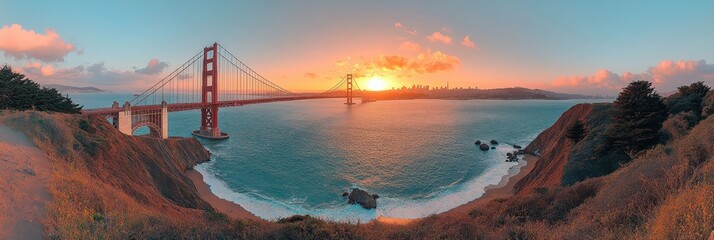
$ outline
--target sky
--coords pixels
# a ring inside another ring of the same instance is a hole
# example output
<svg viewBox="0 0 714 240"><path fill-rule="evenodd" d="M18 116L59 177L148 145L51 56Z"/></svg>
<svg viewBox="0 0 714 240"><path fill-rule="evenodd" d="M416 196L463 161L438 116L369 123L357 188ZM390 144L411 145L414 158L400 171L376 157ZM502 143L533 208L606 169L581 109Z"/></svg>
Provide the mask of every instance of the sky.
<svg viewBox="0 0 714 240"><path fill-rule="evenodd" d="M412 84L459 87L497 88L518 86L574 93L614 95L631 80L650 80L661 93L698 80L714 86L714 1L377 1L69 1L0 1L0 64L7 64L36 81L45 84L53 83L77 86L92 86L115 91L134 91L143 90L186 61L205 46L218 42L255 70L278 85L295 92L318 91L330 88L347 73L354 73L360 82L376 77L384 79L389 88Z"/></svg>

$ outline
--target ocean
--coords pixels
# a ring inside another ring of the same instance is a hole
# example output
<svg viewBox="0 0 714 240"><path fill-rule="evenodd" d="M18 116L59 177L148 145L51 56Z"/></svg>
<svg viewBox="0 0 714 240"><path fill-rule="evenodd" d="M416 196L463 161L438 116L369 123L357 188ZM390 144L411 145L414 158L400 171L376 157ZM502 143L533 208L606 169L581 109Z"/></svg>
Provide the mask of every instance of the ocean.
<svg viewBox="0 0 714 240"><path fill-rule="evenodd" d="M275 219L298 214L304 214L338 221L365 222L380 216L400 218L418 218L446 211L481 196L487 186L497 184L515 163L505 161L506 153L514 151L513 144L525 146L541 132L554 123L561 114L575 104L600 100L417 100L381 101L349 106L343 104L344 99L320 99L270 103L220 109L219 124L222 131L232 136L224 141L200 140L212 154L211 161L196 167L217 196L239 204L247 210L262 218ZM190 131L199 129L200 111L169 113L169 135L191 137ZM115 100L121 103L132 98L132 94L102 93L98 94L69 94L72 99L88 108L107 107ZM358 205L349 205L341 194L355 187L380 195L376 209L367 210ZM474 141L479 140L488 142L493 138L500 143L495 150L480 151Z"/></svg>

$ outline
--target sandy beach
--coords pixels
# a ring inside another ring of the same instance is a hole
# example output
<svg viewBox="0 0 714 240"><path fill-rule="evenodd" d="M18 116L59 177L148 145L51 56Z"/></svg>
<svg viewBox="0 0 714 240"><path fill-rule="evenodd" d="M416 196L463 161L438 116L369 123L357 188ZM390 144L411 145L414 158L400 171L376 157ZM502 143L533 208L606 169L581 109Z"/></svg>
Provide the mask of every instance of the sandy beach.
<svg viewBox="0 0 714 240"><path fill-rule="evenodd" d="M196 187L199 194L201 198L213 206L216 210L227 215L232 218L239 219L262 220L239 205L230 201L220 198L211 192L210 187L203 179L203 177L201 173L195 170L190 170L185 173L192 181Z"/></svg>
<svg viewBox="0 0 714 240"><path fill-rule="evenodd" d="M503 176L498 184L486 187L485 193L481 196L465 204L461 205L442 214L466 214L477 205L486 203L494 199L506 197L510 196L514 194L513 188L515 184L532 170L538 157L530 155L524 155L517 165L509 169L509 174ZM190 170L185 173L192 180L198 191L201 198L208 202L217 210L231 217L239 219L244 219L261 220L260 218L249 212L238 204L220 198L211 192L208 184L204 182L202 174L195 170ZM385 216L381 216L374 220L381 223L394 224L407 224L417 219L394 218Z"/></svg>

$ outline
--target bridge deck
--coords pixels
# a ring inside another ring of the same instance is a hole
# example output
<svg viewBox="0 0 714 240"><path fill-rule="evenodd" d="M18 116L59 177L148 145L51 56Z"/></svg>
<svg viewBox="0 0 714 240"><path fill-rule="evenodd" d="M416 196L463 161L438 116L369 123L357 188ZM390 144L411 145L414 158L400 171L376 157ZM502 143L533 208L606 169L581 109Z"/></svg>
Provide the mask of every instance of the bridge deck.
<svg viewBox="0 0 714 240"><path fill-rule="evenodd" d="M344 96L294 96L292 97L266 98L245 100L221 101L218 103L219 107L231 107L252 104L268 103L273 102L290 101L312 99L337 98L344 98ZM172 112L194 110L208 107L213 104L193 103L173 103L171 104L167 104L168 111ZM81 114L90 115L109 115L123 111L123 107L113 108L100 108L83 110ZM155 104L151 105L130 106L132 111L142 111L157 110L161 109L161 104Z"/></svg>

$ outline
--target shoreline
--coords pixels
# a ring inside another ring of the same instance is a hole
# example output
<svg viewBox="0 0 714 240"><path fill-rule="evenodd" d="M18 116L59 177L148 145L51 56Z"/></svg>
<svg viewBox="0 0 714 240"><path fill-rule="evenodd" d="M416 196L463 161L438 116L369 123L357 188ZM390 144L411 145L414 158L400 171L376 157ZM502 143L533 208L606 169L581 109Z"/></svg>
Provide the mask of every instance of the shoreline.
<svg viewBox="0 0 714 240"><path fill-rule="evenodd" d="M494 185L490 185L485 188L484 194L464 204L458 206L447 211L437 214L438 215L466 214L476 206L487 203L498 198L508 197L514 195L513 188L518 181L531 172L536 163L540 158L526 153L518 163L518 165L512 166L508 173L502 177L498 184ZM218 211L236 219L246 219L260 221L269 221L258 217L238 204L221 198L216 195L210 190L210 186L205 182L202 173L192 169L185 172L186 176L193 182L198 192L200 197ZM385 216L379 216L369 222L376 222L390 224L405 225L421 218L396 218Z"/></svg>
<svg viewBox="0 0 714 240"><path fill-rule="evenodd" d="M216 195L210 190L210 186L205 182L202 174L194 169L190 169L185 172L185 175L192 181L196 188L199 195L203 200L207 202L217 211L225 214L232 218L237 219L245 219L259 221L267 221L258 217L252 213L246 210L238 204L221 198Z"/></svg>

